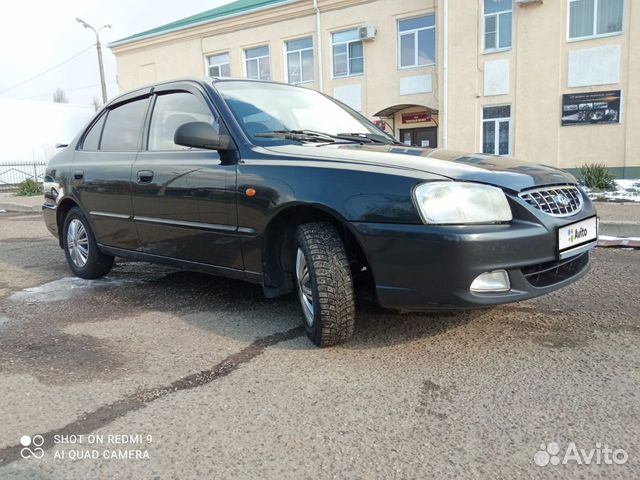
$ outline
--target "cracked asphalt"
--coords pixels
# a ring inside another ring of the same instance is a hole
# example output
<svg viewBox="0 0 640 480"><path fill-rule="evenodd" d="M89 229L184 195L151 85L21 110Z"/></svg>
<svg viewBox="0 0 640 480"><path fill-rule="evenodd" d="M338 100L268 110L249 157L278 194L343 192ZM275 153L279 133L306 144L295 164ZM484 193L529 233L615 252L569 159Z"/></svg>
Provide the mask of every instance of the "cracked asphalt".
<svg viewBox="0 0 640 480"><path fill-rule="evenodd" d="M355 339L346 345L322 350L313 347L301 331L299 309L293 298L266 300L258 286L141 263L120 261L105 280L85 281L71 277L63 254L37 214L1 214L0 225L0 479L70 479L101 478L329 479L520 478L640 478L640 251L596 249L592 273L578 283L546 297L482 311L441 314L397 314L380 309L366 297L359 297ZM561 457L572 441L579 450L623 449L626 455L624 464L581 464L537 465L533 456L552 442L559 444ZM25 434L31 437L27 447L19 442Z"/></svg>

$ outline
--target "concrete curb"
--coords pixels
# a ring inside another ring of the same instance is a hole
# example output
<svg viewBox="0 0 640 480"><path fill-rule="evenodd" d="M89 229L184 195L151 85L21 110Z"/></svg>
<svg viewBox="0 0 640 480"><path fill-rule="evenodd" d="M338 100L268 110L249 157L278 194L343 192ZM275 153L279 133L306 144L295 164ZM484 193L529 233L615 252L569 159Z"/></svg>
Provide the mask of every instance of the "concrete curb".
<svg viewBox="0 0 640 480"><path fill-rule="evenodd" d="M8 212L18 212L25 213L36 212L40 212L43 206L39 205L29 205L12 202L0 202L0 210L5 210Z"/></svg>
<svg viewBox="0 0 640 480"><path fill-rule="evenodd" d="M622 248L632 248L636 249L640 248L640 240L627 238L599 238L597 246L599 247Z"/></svg>
<svg viewBox="0 0 640 480"><path fill-rule="evenodd" d="M628 238L626 237L640 237L640 223L632 221L614 221L610 222L601 220L599 227L599 234L607 236Z"/></svg>

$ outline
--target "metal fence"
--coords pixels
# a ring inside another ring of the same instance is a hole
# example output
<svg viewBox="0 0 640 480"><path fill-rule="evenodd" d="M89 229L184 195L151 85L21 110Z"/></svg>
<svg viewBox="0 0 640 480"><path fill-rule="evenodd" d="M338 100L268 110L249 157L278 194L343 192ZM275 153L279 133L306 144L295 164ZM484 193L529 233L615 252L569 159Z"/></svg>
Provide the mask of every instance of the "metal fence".
<svg viewBox="0 0 640 480"><path fill-rule="evenodd" d="M0 191L12 190L17 189L20 183L27 179L32 179L39 182L43 182L46 166L46 161L34 161L12 162L0 162Z"/></svg>

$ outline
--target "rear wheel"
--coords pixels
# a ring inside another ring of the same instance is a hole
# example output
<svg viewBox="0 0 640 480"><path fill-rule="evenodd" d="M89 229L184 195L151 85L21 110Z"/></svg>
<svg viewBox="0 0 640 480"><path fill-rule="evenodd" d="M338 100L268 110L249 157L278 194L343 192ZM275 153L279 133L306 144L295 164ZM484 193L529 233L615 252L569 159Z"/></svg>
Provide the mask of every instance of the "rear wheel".
<svg viewBox="0 0 640 480"><path fill-rule="evenodd" d="M87 279L93 279L101 277L105 275L111 270L115 257L102 253L99 249L93 233L88 223L81 210L77 207L71 208L65 218L62 233L63 246L69 266L72 271L76 276Z"/></svg>
<svg viewBox="0 0 640 480"><path fill-rule="evenodd" d="M341 343L352 337L355 323L355 311L353 285L348 258L341 238L333 225L325 222L301 224L296 231L296 245L294 262L298 297L304 318L304 326L307 334L314 344L321 347L329 346Z"/></svg>

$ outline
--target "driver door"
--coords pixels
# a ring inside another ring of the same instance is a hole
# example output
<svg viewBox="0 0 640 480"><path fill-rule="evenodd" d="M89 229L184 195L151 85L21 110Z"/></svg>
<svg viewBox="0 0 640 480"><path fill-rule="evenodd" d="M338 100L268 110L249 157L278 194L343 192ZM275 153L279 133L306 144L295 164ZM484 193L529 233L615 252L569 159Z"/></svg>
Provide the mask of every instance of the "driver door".
<svg viewBox="0 0 640 480"><path fill-rule="evenodd" d="M145 253L229 268L243 269L239 240L237 236L237 218L235 202L236 164L225 164L218 151L194 149L177 145L173 141L176 129L184 123L196 121L207 121L219 129L218 119L199 90L189 85L178 88L174 85L165 85L155 90L145 149L138 154L132 170L132 204L141 250Z"/></svg>

